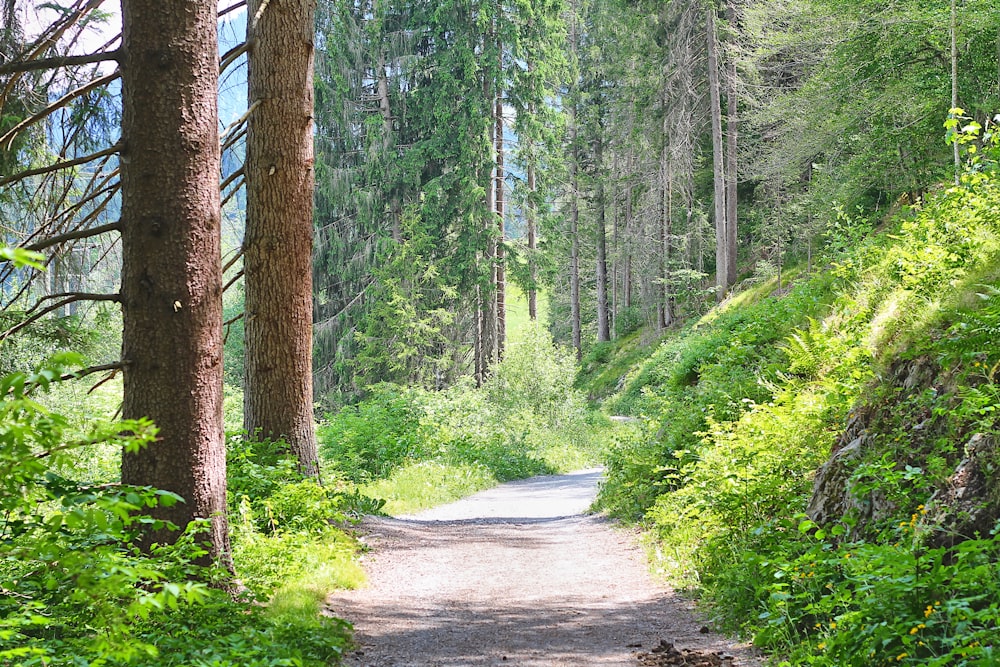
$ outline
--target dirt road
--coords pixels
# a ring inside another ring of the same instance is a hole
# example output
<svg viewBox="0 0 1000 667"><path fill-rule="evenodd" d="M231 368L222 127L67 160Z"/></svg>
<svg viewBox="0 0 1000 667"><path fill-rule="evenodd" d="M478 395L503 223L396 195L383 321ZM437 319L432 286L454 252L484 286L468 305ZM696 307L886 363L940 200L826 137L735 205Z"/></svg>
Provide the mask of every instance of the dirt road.
<svg viewBox="0 0 1000 667"><path fill-rule="evenodd" d="M365 558L370 581L368 588L335 594L327 602L332 613L354 623L359 649L345 663L353 667L566 666L634 666L640 664L637 654L649 651L667 639L681 649L696 649L713 662L669 662L665 651L643 656L644 665L718 664L750 667L760 665L748 651L704 630L704 621L693 614L692 605L653 581L633 535L601 517L584 515L596 492L601 471L591 470L562 476L542 477L506 484L458 502L411 517L369 519L363 526L371 552Z"/></svg>

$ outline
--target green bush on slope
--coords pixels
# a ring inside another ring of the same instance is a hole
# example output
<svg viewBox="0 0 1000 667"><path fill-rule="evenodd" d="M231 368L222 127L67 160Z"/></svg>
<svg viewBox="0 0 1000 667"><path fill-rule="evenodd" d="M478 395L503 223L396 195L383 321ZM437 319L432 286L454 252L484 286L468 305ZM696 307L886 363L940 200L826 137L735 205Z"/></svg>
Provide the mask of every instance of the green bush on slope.
<svg viewBox="0 0 1000 667"><path fill-rule="evenodd" d="M923 207L900 213L887 233L841 253L826 275L803 281L785 296L760 299L745 308L724 310L711 322L685 331L662 345L611 406L645 415L649 426L632 430L613 450L601 503L621 515L642 517L657 536L662 568L700 587L723 625L755 636L760 645L787 655L787 664L842 665L996 665L1000 579L997 575L998 536L988 530L952 541L956 546L935 546L933 516L924 516L931 494L946 482L973 431L997 438L997 361L990 332L1000 331L1000 308L990 294L996 281L1000 240L1000 181L987 168L966 176L963 186L936 194ZM865 417L871 444L847 471L858 509L827 526L817 526L803 516L815 469L830 455L852 409ZM906 360L924 360L935 369L924 386L885 382ZM969 303L970 291L987 295Z"/></svg>

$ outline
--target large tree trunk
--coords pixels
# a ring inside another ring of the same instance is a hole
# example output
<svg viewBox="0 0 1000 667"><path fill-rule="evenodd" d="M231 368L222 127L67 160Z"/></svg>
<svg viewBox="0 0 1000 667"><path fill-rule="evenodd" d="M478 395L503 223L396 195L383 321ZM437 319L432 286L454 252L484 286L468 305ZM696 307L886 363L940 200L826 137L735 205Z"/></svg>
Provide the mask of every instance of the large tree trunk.
<svg viewBox="0 0 1000 667"><path fill-rule="evenodd" d="M730 53L728 65L727 90L727 144L725 173L726 179L726 284L727 288L735 284L737 279L737 207L738 201L737 197L738 127L739 123L738 116L737 72L735 48ZM727 16L731 31L736 29L737 18L733 1L727 2Z"/></svg>
<svg viewBox="0 0 1000 667"><path fill-rule="evenodd" d="M726 211L726 194L724 168L724 158L721 113L721 101L718 62L718 44L715 25L715 10L711 8L706 12L706 23L711 126L713 153L714 209L716 236L716 276L717 300L722 300L727 289L728 253Z"/></svg>
<svg viewBox="0 0 1000 667"><path fill-rule="evenodd" d="M217 110L218 61L215 2L175 3L158 0L123 0L122 131L124 146L121 157L122 281L124 387L123 418L151 418L160 429L157 441L141 451L122 455L122 481L126 484L151 486L178 493L186 502L153 509L153 515L183 528L196 519L208 520L211 526L205 538L210 558L229 563L229 541L226 517L226 464L222 414L222 295L219 175L220 167ZM145 545L174 542L180 534L165 527L151 530L143 537Z"/></svg>
<svg viewBox="0 0 1000 667"><path fill-rule="evenodd" d="M496 281L497 337L497 361L502 360L506 342L506 285L505 262L505 206L504 189L505 171L503 137L503 112L502 93L498 93L495 104L495 139L496 161L495 184L495 206L498 230L495 273Z"/></svg>
<svg viewBox="0 0 1000 667"><path fill-rule="evenodd" d="M603 169L603 136L597 136L596 141L596 209L595 213L596 255L597 342L610 342L610 321L608 299L607 232L606 228L605 197Z"/></svg>
<svg viewBox="0 0 1000 667"><path fill-rule="evenodd" d="M256 106L249 118L245 169L247 185L247 215L244 245L246 334L244 424L248 437L285 440L305 474L319 475L312 409L312 290L313 116L313 70L314 0L284 0L280 2L248 1L249 80L249 103Z"/></svg>
<svg viewBox="0 0 1000 667"><path fill-rule="evenodd" d="M578 360L582 359L582 336L580 290L580 251L579 228L579 150L577 143L576 111L574 106L570 108L570 140L572 144L572 153L570 165L570 235L571 245L570 268L570 287L572 342Z"/></svg>

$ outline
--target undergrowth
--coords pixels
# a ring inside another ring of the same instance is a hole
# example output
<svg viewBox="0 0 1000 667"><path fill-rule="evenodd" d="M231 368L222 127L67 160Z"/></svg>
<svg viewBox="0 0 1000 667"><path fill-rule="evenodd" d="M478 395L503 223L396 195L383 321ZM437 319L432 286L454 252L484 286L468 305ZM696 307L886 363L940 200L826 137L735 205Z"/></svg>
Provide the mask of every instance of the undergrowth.
<svg viewBox="0 0 1000 667"><path fill-rule="evenodd" d="M92 417L82 431L79 422L44 406L45 392L81 358L64 354L40 365L35 372L4 375L0 384L0 498L5 520L0 531L0 665L71 665L298 666L335 664L348 642L349 628L341 621L319 615L320 602L333 587L355 585L360 578L351 541L329 523L353 503L295 477L287 463L275 460L268 470L252 469L245 458L235 466L235 489L254 493L254 502L234 498L235 507L271 507L265 527L254 523L250 508L235 521L236 566L249 590L237 600L221 587L231 578L228 571L194 564L205 554L199 535L207 522L193 522L175 543L144 553L135 544L141 527L156 522L147 515L153 507L181 501L176 495L149 488L120 485L116 480L96 479L90 451L115 453L147 446L155 437L155 426L145 421L113 422Z"/></svg>
<svg viewBox="0 0 1000 667"><path fill-rule="evenodd" d="M616 515L642 521L656 538L657 568L704 597L721 627L741 632L772 653L776 664L875 667L883 665L995 665L999 663L1000 539L993 524L968 527L969 516L948 516L939 495L962 462L992 480L1000 461L969 459L968 442L997 442L1000 407L996 334L1000 329L1000 184L989 151L980 151L959 186L942 191L884 223L884 234L829 247L825 272L800 278L786 293L768 294L765 286L665 339L607 403L607 411L637 415L641 422L618 430L599 503ZM816 469L840 446L848 421L865 426L855 457L844 462L850 493L844 515L819 526L805 515ZM978 507L1000 508L996 486Z"/></svg>
<svg viewBox="0 0 1000 667"><path fill-rule="evenodd" d="M503 361L494 368L488 380L479 388L467 381L440 392L386 385L373 388L367 400L329 416L318 432L326 471L360 487L366 495L386 499L391 513L409 512L452 500L503 481L578 469L597 463L607 420L589 410L582 394L572 387L575 365L572 354L553 345L547 332L534 325L509 347Z"/></svg>

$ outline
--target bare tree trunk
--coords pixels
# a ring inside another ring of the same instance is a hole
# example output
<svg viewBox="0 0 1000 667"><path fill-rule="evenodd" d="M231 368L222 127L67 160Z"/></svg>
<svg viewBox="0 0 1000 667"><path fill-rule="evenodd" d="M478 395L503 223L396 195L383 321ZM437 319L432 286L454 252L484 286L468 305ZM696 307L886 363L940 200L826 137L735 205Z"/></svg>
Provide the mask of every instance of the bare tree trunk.
<svg viewBox="0 0 1000 667"><path fill-rule="evenodd" d="M580 250L579 227L579 180L578 176L579 162L579 150L577 144L576 110L574 106L570 111L570 139L572 143L572 155L570 167L571 206L570 215L571 256L570 271L572 343L578 360L582 359L582 338L580 288Z"/></svg>
<svg viewBox="0 0 1000 667"><path fill-rule="evenodd" d="M959 103L958 88L958 43L957 10L957 0L950 0L950 32L951 48L950 52L951 70L951 105L952 109L958 108ZM961 163L959 142L955 141L953 145L954 182L957 187L960 183Z"/></svg>
<svg viewBox="0 0 1000 667"><path fill-rule="evenodd" d="M377 82L377 90L380 112L383 118L384 149L388 150L392 148L391 144L394 135L392 115L386 71L385 54L380 52L377 66L378 70L375 74ZM401 219L402 215L398 192L394 190L389 193L392 199L390 203L391 233L392 239L399 244L402 240Z"/></svg>
<svg viewBox="0 0 1000 667"><path fill-rule="evenodd" d="M671 304L672 295L668 281L668 272L671 260L670 253L670 243L672 216L672 198L671 184L672 178L670 152L671 147L670 143L671 139L668 122L666 85L662 93L663 120L662 124L663 140L660 159L660 259L658 264L660 285L660 299L658 323L659 328L664 329L672 325L673 315Z"/></svg>
<svg viewBox="0 0 1000 667"><path fill-rule="evenodd" d="M483 314L481 306L482 302L481 287L476 287L476 303L479 304L475 313L473 347L474 345L474 375L477 387L482 386L485 379L485 367L482 343L482 337Z"/></svg>
<svg viewBox="0 0 1000 667"><path fill-rule="evenodd" d="M632 249L629 245L625 251L625 255L623 271L623 288L625 307L627 309L633 307L633 288ZM631 238L631 231L633 227L633 184L630 177L625 189L625 210L624 214L625 218L624 222L626 238ZM628 171L631 175L633 164L633 156L630 148L628 156Z"/></svg>
<svg viewBox="0 0 1000 667"><path fill-rule="evenodd" d="M537 305L537 266L535 255L537 248L537 223L534 197L536 189L536 181L534 159L530 157L526 169L526 174L528 194L528 199L526 208L528 257L530 286L528 292L528 299L529 317L532 322L538 319Z"/></svg>
<svg viewBox="0 0 1000 667"><path fill-rule="evenodd" d="M141 451L122 454L122 480L125 484L152 486L179 494L186 502L152 509L152 515L183 528L196 519L208 520L210 528L204 538L211 558L231 565L226 512L226 464L222 414L222 281L219 176L220 166L217 109L218 60L216 3L169 3L158 0L123 0L122 127L122 282L124 386L123 418L151 418L160 429L157 441ZM148 530L143 544L174 542L180 534L165 527Z"/></svg>
<svg viewBox="0 0 1000 667"><path fill-rule="evenodd" d="M314 0L284 0L280 2L248 1L249 100L258 105L248 119L246 170L247 209L244 245L245 289L245 346L244 427L248 437L286 441L305 474L319 476L312 406L312 296L313 112L313 70Z"/></svg>
<svg viewBox="0 0 1000 667"><path fill-rule="evenodd" d="M482 260L485 270L483 285L479 290L480 318L478 329L479 333L479 367L477 373L481 382L485 380L497 358L497 298L495 293L496 281L496 260L498 248L495 237L495 180L494 169L485 170L485 214L483 220L483 236L485 240ZM489 133L491 152L495 144L495 105L491 102L488 107L490 116ZM493 100L493 84L488 75L484 73L483 80L483 100ZM494 22L484 40L484 48L496 39L496 26Z"/></svg>
<svg viewBox="0 0 1000 667"><path fill-rule="evenodd" d="M727 238L725 182L719 73L718 64L718 44L715 25L715 10L711 7L706 14L706 24L711 123L712 131L714 190L714 204L716 239L716 299L721 301L727 289L728 265L728 245Z"/></svg>
<svg viewBox="0 0 1000 667"><path fill-rule="evenodd" d="M617 330L617 318L620 307L619 281L621 252L620 243L621 235L619 197L619 181L620 175L619 150L613 150L614 155L612 169L612 176L613 192L611 205L612 213L612 257L610 271L611 298L610 307L610 324L612 332Z"/></svg>
<svg viewBox="0 0 1000 667"><path fill-rule="evenodd" d="M504 246L505 234L505 208L504 185L505 173L503 135L503 112L502 91L498 91L495 104L495 109L496 122L495 127L496 165L495 188L495 200L498 234L497 240L496 283L497 331L497 361L502 360L506 341L506 295L505 250Z"/></svg>
<svg viewBox="0 0 1000 667"><path fill-rule="evenodd" d="M595 217L596 251L597 342L610 342L610 323L608 301L608 282L606 213L603 162L603 129L598 129L602 134L596 138L595 160L596 164L596 213Z"/></svg>
<svg viewBox="0 0 1000 667"><path fill-rule="evenodd" d="M579 203L579 171L580 155L578 143L578 118L576 94L577 86L575 81L572 87L573 101L569 108L569 126L571 147L570 178L570 228L571 246L570 269L570 287L572 342L578 361L582 359L582 333L580 291L580 274ZM575 60L578 46L578 0L571 0L570 7L571 14L569 36L571 49Z"/></svg>
<svg viewBox="0 0 1000 667"><path fill-rule="evenodd" d="M725 172L726 182L726 288L735 284L737 279L737 254L738 246L737 223L737 201L738 125L737 63L735 49L731 50L728 64L727 89L727 143ZM736 29L737 18L733 0L728 0L726 8L731 32Z"/></svg>
<svg viewBox="0 0 1000 667"><path fill-rule="evenodd" d="M672 163L668 157L665 167L666 171L665 185L666 193L666 204L663 224L664 226L662 255L663 291L663 310L664 316L662 322L663 328L671 327L674 320L674 291L670 281L670 271L673 260L672 254L673 236L673 174Z"/></svg>

